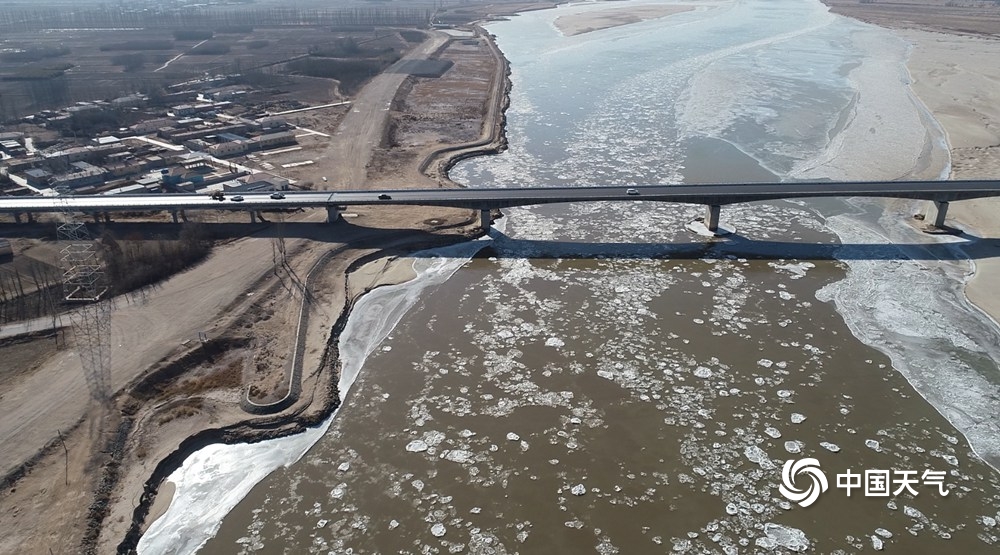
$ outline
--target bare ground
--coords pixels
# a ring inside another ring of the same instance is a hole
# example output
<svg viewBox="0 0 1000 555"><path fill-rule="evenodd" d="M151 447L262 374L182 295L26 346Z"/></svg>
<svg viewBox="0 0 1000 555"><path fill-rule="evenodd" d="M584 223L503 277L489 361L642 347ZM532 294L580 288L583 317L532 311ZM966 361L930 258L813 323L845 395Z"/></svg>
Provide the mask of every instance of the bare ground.
<svg viewBox="0 0 1000 555"><path fill-rule="evenodd" d="M0 459L5 477L0 494L0 552L112 552L131 529L132 537L141 530L166 467L179 463L198 441L230 441L289 433L320 418L336 404L336 353L330 351L338 323L344 320L355 297L378 284L406 279L407 272L396 267L367 266L348 289L347 273L360 259L402 254L411 249L464 240L478 232L470 211L413 207L381 211L376 208L358 209L348 221L331 226L320 223L326 215L316 212L289 216L281 227L286 261L276 265L276 226L262 226L259 233L223 245L198 266L165 281L140 304L119 306L112 320L112 378L117 394L111 407L103 408L90 401L75 352L36 352L35 370L18 375L0 401ZM286 377L288 346L294 343L293 325L302 296L301 285L316 261L336 250L310 291L315 299L306 335L302 394L299 401L280 415L250 420L237 401L252 384L271 399L280 395ZM380 143L383 132L366 117L350 118L352 109L337 127L349 137L377 137L346 156L343 137L330 139L330 157L318 157L307 178L329 175L346 184L367 183L368 166L363 146ZM391 82L375 79L354 104L379 117L396 93ZM414 176L426 153L401 153L400 171ZM452 139L444 125L435 146L463 143L476 135L471 128ZM429 97L402 99L418 111ZM493 122L476 130L498 132L501 127ZM464 94L472 96L490 94L480 86ZM209 342L202 346L196 336L206 332ZM321 114L310 113L316 125L323 125ZM486 98L459 104L483 106ZM499 87L503 78L489 81Z"/></svg>

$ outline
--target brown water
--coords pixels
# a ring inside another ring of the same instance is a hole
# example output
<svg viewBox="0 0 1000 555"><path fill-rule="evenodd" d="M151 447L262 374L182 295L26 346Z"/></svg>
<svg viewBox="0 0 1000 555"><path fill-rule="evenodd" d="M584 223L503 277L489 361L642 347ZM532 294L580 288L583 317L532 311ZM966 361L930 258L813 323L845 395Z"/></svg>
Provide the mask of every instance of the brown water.
<svg viewBox="0 0 1000 555"><path fill-rule="evenodd" d="M615 257L575 259L513 256L522 246L515 240L513 253L498 245L499 258L478 258L424 300L395 330L385 350L372 355L328 434L297 465L268 477L230 516L202 552L316 553L489 553L614 552L766 550L769 534L780 541L783 525L803 532L816 553L868 551L878 527L892 534L879 538L893 551L910 553L985 552L998 534L981 517L995 517L1000 495L998 475L972 455L962 437L892 369L887 357L858 343L831 305L815 301L816 284L842 278L842 262L745 259L730 249L712 250L710 259ZM915 486L919 495L874 499L836 489L834 475L850 469L926 470L947 470L948 498L927 486ZM777 492L783 460L816 456L832 487L807 509L790 504ZM825 243L830 237L799 228L801 238ZM755 446L767 455L762 463L752 461ZM840 447L832 453L821 441Z"/></svg>
<svg viewBox="0 0 1000 555"><path fill-rule="evenodd" d="M783 552L853 553L881 547L896 553L992 553L1000 540L1000 477L976 456L945 413L984 449L996 453L997 330L964 302L959 284L968 267L957 248L925 246L880 206L830 202L739 205L722 210L738 235L725 241L706 239L684 229L704 208L650 203L568 205L513 211L493 247L420 300L365 365L329 431L299 462L264 479L227 517L202 553L510 553ZM850 80L857 67L903 51L891 37L852 41L876 30L830 16L818 2L747 1L571 39L556 36L542 11L495 26L516 83L507 120L510 150L503 155L464 162L454 176L473 185L588 184L770 180L828 157L849 174L853 162L834 149L838 134L874 108L864 101L905 86L892 74L879 84ZM867 470L945 471L948 497L919 484L914 494L869 499L836 487L836 473ZM807 509L789 502L778 490L785 460L815 457L831 486ZM896 162L925 146L884 142L875 156ZM387 320L384 302L351 318ZM913 116L904 105L885 118ZM833 228L849 245L838 251ZM886 128L907 128L903 119Z"/></svg>

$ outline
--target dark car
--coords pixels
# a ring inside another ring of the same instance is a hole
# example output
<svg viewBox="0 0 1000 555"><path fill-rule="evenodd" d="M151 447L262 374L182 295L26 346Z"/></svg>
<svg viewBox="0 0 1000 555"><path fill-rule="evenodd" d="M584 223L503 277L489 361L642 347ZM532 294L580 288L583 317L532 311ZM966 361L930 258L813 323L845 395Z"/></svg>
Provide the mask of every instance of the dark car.
<svg viewBox="0 0 1000 555"><path fill-rule="evenodd" d="M271 200L272 199L278 200L285 199L285 194L280 192L275 192L270 195Z"/></svg>
<svg viewBox="0 0 1000 555"><path fill-rule="evenodd" d="M387 194L383 193L384 194L380 194L378 197L379 200L391 200L391 196Z"/></svg>

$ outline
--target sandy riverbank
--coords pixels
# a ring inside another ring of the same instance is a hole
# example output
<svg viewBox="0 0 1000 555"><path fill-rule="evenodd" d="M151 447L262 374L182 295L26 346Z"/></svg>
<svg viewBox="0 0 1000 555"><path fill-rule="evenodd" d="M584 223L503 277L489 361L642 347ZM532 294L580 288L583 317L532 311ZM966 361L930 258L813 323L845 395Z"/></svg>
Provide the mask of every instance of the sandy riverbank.
<svg viewBox="0 0 1000 555"><path fill-rule="evenodd" d="M907 65L913 79L913 89L946 130L952 158L952 179L1000 179L1000 90L996 85L1000 80L1000 40L981 36L964 36L918 30L902 30L896 32L914 45ZM968 284L966 292L970 300L996 320L1000 322L1000 298L992 285L1000 281L1000 249L987 247L977 253L975 277ZM955 224L976 236L994 239L1000 237L1000 221L996 217L1000 209L1000 198L955 202L949 208L949 223Z"/></svg>
<svg viewBox="0 0 1000 555"><path fill-rule="evenodd" d="M622 7L614 7L561 16L555 19L554 24L564 36L572 36L581 34L668 16L693 10L694 6L674 5L646 5L641 4Z"/></svg>

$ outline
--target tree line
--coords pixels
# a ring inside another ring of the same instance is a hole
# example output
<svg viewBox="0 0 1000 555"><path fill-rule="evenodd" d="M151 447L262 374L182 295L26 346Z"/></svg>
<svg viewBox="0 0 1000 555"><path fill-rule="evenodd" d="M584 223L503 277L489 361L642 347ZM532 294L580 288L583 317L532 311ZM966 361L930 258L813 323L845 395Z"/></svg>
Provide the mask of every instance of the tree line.
<svg viewBox="0 0 1000 555"><path fill-rule="evenodd" d="M0 11L0 29L24 31L51 28L112 28L217 27L237 29L256 26L298 26L302 25L369 26L416 26L428 24L432 13L426 9L374 7L333 9L306 9L287 7L238 9L200 10L183 10L164 12L130 10L107 6L87 9L82 7L74 10L55 10L43 8L11 8Z"/></svg>

